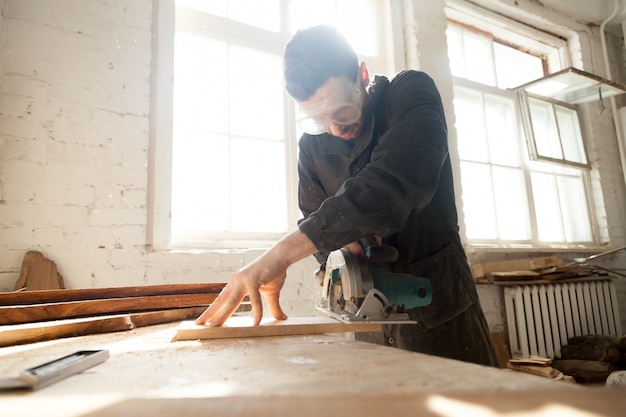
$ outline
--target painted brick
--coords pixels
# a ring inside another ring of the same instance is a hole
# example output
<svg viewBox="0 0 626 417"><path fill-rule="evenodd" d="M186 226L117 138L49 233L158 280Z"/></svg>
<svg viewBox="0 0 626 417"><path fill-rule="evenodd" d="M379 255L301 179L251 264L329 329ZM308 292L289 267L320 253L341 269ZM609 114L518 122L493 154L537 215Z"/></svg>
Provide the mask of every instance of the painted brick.
<svg viewBox="0 0 626 417"><path fill-rule="evenodd" d="M19 278L20 273L8 273L0 272L0 292L10 292L15 290L15 284Z"/></svg>
<svg viewBox="0 0 626 417"><path fill-rule="evenodd" d="M59 227L51 227L45 228L41 227L43 228L38 228L33 231L33 242L39 247L45 248L58 247L62 247L64 243L64 230Z"/></svg>
<svg viewBox="0 0 626 417"><path fill-rule="evenodd" d="M32 247L34 244L34 231L33 227L27 226L18 227L2 228L0 235L0 246L5 247L10 247L14 249L26 249Z"/></svg>

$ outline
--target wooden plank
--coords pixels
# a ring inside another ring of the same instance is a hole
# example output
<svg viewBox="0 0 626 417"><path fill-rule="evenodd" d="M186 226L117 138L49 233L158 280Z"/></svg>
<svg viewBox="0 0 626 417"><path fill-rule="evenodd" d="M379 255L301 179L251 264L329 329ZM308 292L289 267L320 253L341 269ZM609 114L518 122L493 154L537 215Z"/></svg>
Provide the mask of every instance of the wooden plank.
<svg viewBox="0 0 626 417"><path fill-rule="evenodd" d="M0 293L0 306L19 305L52 303L98 299L138 297L162 295L183 294L214 293L219 293L226 284L224 283L211 283L207 284L175 284L101 288L77 289L46 290L22 292Z"/></svg>
<svg viewBox="0 0 626 417"><path fill-rule="evenodd" d="M222 327L213 327L202 325L196 325L194 321L183 321L177 329L174 340L218 339L275 336L298 335L325 333L352 332L374 332L383 330L381 324L364 323L346 324L327 317L296 317L285 320L263 319L259 326L253 326L251 317L230 317Z"/></svg>
<svg viewBox="0 0 626 417"><path fill-rule="evenodd" d="M471 268L473 277L476 279L486 278L488 273L499 272L526 271L531 270L535 271L541 269L563 265L564 262L561 256L552 256L548 257L539 257L501 261L472 264Z"/></svg>
<svg viewBox="0 0 626 417"><path fill-rule="evenodd" d="M508 365L509 368L514 370L548 378L552 379L562 377L562 375L560 371L549 366L523 365L518 365L510 363Z"/></svg>
<svg viewBox="0 0 626 417"><path fill-rule="evenodd" d="M198 316L204 311L205 307L192 307L150 312L72 319L4 326L0 326L0 348L20 344L32 343L63 338L127 330L150 325L188 319Z"/></svg>
<svg viewBox="0 0 626 417"><path fill-rule="evenodd" d="M500 368L506 368L508 363L511 358L510 350L506 344L503 332L491 332L490 336L497 354L500 364Z"/></svg>
<svg viewBox="0 0 626 417"><path fill-rule="evenodd" d="M128 330L134 328L127 315L112 315L114 316L95 317L76 319L60 320L47 322L0 326L0 347L39 342L64 338L94 334Z"/></svg>
<svg viewBox="0 0 626 417"><path fill-rule="evenodd" d="M541 279L541 275L539 273L532 271L512 271L508 272L491 272L487 274L487 278L491 281L513 281L530 280L534 280Z"/></svg>
<svg viewBox="0 0 626 417"><path fill-rule="evenodd" d="M124 313L186 307L207 306L211 304L218 294L213 293L205 294L182 294L144 297L115 298L111 299L78 301L17 306L6 306L0 307L0 325L27 323L39 321L81 317L117 313Z"/></svg>
<svg viewBox="0 0 626 417"><path fill-rule="evenodd" d="M526 358L514 358L509 360L509 363L516 365L522 365L543 366L548 366L552 363L553 359L539 356L535 355L531 355Z"/></svg>
<svg viewBox="0 0 626 417"><path fill-rule="evenodd" d="M91 317L12 325L0 326L0 347L39 342L64 338L128 330L152 325L196 318L207 308L203 307L191 307L147 312ZM248 302L240 305L237 311L242 312L251 311L251 306Z"/></svg>

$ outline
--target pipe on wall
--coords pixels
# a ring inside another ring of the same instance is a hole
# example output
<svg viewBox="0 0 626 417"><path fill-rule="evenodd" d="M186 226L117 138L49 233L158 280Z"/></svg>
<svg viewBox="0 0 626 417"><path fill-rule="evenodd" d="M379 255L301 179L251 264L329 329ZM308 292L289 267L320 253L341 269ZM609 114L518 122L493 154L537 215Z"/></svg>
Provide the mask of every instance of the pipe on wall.
<svg viewBox="0 0 626 417"><path fill-rule="evenodd" d="M615 126L622 169L625 183L626 183L626 145L625 141L626 133L626 113L625 108L617 109L616 101L614 97L610 97L611 107ZM607 24L613 20L619 12L622 17L624 7L623 0L614 0L614 6L612 14L608 18L604 20L600 26L600 33L602 50L605 67L606 77L608 80L612 80L605 30ZM624 20L621 25L624 26Z"/></svg>

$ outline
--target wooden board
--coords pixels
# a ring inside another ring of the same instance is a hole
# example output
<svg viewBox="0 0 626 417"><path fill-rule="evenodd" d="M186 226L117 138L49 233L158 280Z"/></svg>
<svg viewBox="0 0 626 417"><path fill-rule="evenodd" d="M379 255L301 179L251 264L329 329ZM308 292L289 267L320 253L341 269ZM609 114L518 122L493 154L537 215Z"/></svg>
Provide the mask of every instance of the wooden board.
<svg viewBox="0 0 626 417"><path fill-rule="evenodd" d="M18 292L0 293L0 306L52 303L101 299L139 297L163 295L184 294L219 293L224 287L226 283L211 283L207 284L174 284L156 285L100 288L76 289L44 290L34 291Z"/></svg>
<svg viewBox="0 0 626 417"><path fill-rule="evenodd" d="M59 319L83 317L106 314L134 312L172 308L207 306L211 304L218 294L213 292L204 294L181 294L139 297L116 298L41 304L12 306L0 306L0 325L7 325Z"/></svg>
<svg viewBox="0 0 626 417"><path fill-rule="evenodd" d="M539 273L532 271L512 271L508 272L491 272L487 274L488 281L510 281L533 280L541 279L541 275Z"/></svg>
<svg viewBox="0 0 626 417"><path fill-rule="evenodd" d="M537 257L525 259L519 259L503 261L490 262L474 264L471 266L472 274L475 279L483 279L487 278L488 274L496 272L531 271L541 270L546 268L559 266L564 264L562 257L554 256L549 257Z"/></svg>
<svg viewBox="0 0 626 417"><path fill-rule="evenodd" d="M198 316L204 311L205 307L192 307L186 308L149 312L82 318L23 324L0 326L0 347L39 342L43 341L94 334L129 330L135 328L156 324L189 319Z"/></svg>
<svg viewBox="0 0 626 417"><path fill-rule="evenodd" d="M218 339L233 338L242 338L272 336L299 335L327 333L354 332L374 332L382 330L382 325L369 323L347 324L325 317L296 317L285 320L263 319L260 325L254 327L252 317L230 317L222 327L213 327L202 325L196 325L194 321L183 321L177 329L174 340Z"/></svg>
<svg viewBox="0 0 626 417"><path fill-rule="evenodd" d="M501 368L506 368L511 357L510 351L505 341L504 334L501 332L491 332L490 336L498 357Z"/></svg>
<svg viewBox="0 0 626 417"><path fill-rule="evenodd" d="M562 378L563 376L560 371L549 366L522 365L517 365L509 362L508 367L514 370L548 378L552 379L560 377Z"/></svg>

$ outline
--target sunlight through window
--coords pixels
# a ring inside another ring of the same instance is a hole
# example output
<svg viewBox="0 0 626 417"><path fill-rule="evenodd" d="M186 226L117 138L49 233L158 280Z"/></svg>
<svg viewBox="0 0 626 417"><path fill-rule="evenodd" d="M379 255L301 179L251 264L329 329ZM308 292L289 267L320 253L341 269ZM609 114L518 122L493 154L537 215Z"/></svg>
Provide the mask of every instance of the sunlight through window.
<svg viewBox="0 0 626 417"><path fill-rule="evenodd" d="M177 14L174 50L174 58L171 217L172 240L184 246L188 241L196 245L219 245L218 241L273 241L297 223L296 177L296 127L289 122L291 102L283 89L282 54L286 42L297 29L323 23L337 26L353 45L360 56L379 62L380 36L379 19L381 4L372 0L269 1L245 0L176 0Z"/></svg>

